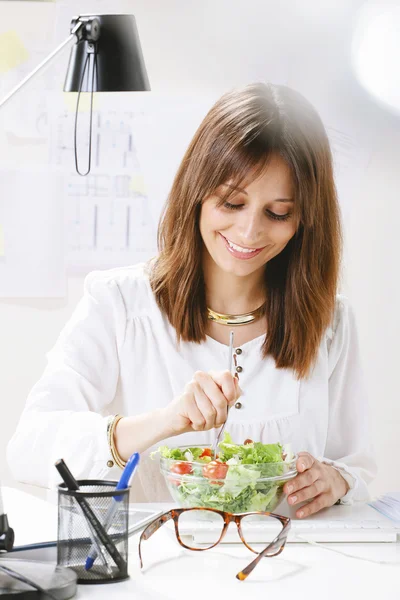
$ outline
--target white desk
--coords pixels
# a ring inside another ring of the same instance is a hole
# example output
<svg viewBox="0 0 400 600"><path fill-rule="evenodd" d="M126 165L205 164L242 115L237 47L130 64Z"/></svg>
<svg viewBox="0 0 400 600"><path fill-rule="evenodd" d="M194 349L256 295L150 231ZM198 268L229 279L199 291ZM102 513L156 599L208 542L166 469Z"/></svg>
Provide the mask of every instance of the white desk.
<svg viewBox="0 0 400 600"><path fill-rule="evenodd" d="M234 576L247 565L255 555L239 544L221 545L216 549L198 553L187 551L180 547L165 526L143 544L144 571L140 570L137 551L138 535L130 538L129 569L130 579L125 582L113 584L79 586L77 600L88 598L122 600L205 600L217 598L224 600L242 600L253 597L268 600L274 598L300 600L356 600L361 599L400 600L400 544L393 543L345 544L330 544L334 548L360 556L387 561L396 561L399 565L380 565L353 559L307 544L287 544L283 552L277 557L263 560L244 583L239 581ZM32 514L27 502L39 512L47 504L17 490L6 489L4 493L5 508L17 537L19 527L37 527L37 521L54 516L55 506L49 507L32 521Z"/></svg>

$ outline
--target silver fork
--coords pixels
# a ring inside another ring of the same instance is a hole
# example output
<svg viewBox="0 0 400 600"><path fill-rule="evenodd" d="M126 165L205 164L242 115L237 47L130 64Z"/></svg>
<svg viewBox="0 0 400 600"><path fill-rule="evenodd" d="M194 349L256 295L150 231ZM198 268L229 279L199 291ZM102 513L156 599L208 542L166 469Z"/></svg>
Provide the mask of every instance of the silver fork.
<svg viewBox="0 0 400 600"><path fill-rule="evenodd" d="M230 407L228 406L227 412L227 416L226 420L220 428L215 441L212 447L212 455L214 459L217 452L217 448L220 440L225 429L227 422L229 414ZM234 337L234 333L232 330L230 333L229 355L228 360L228 369L231 374L232 372L233 353Z"/></svg>

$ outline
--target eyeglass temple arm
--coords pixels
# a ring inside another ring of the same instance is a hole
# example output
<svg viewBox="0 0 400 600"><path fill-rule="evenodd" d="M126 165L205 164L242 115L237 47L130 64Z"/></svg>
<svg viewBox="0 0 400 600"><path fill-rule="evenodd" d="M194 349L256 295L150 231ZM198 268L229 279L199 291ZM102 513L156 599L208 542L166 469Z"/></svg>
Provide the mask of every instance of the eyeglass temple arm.
<svg viewBox="0 0 400 600"><path fill-rule="evenodd" d="M173 518L173 509L159 516L146 527L141 534L139 542L139 550L140 566L142 569L143 565L141 551L141 546L142 540L147 540L165 523Z"/></svg>
<svg viewBox="0 0 400 600"><path fill-rule="evenodd" d="M279 548L278 554L282 551L285 544L288 532L290 528L290 523L287 523L279 534L255 559L240 572L236 576L236 578L242 581L246 579L250 573L254 570L262 558L266 556L268 551L270 551L274 548Z"/></svg>

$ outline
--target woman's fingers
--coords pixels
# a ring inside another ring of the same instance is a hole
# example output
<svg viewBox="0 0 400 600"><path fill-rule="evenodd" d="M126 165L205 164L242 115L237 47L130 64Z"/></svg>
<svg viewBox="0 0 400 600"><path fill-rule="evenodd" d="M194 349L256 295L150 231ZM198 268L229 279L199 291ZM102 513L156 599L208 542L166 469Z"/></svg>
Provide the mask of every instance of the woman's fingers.
<svg viewBox="0 0 400 600"><path fill-rule="evenodd" d="M214 381L220 388L228 403L232 404L238 399L241 394L240 385L239 387L237 378L233 376L228 370L220 372L212 371L208 372L210 376Z"/></svg>
<svg viewBox="0 0 400 600"><path fill-rule="evenodd" d="M206 422L205 418L195 399L194 393L194 389L187 398L185 414L190 421L192 429L195 431L201 431L205 430Z"/></svg>
<svg viewBox="0 0 400 600"><path fill-rule="evenodd" d="M319 470L315 468L311 468L303 473L299 474L285 484L284 489L285 492L291 494L295 493L302 489L311 485L319 478Z"/></svg>
<svg viewBox="0 0 400 600"><path fill-rule="evenodd" d="M298 472L303 472L308 469L309 469L317 462L315 458L309 453L304 451L298 453L298 458L296 463L296 467Z"/></svg>
<svg viewBox="0 0 400 600"><path fill-rule="evenodd" d="M296 517L300 518L304 518L309 516L312 514L316 513L322 509L331 506L332 504L330 496L328 493L322 493L313 499L314 500L303 506L296 511Z"/></svg>
<svg viewBox="0 0 400 600"><path fill-rule="evenodd" d="M287 500L290 505L292 505L309 500L326 491L326 486L321 479L318 478L309 485L298 489L288 496Z"/></svg>
<svg viewBox="0 0 400 600"><path fill-rule="evenodd" d="M195 390L195 399L197 406L203 417L204 421L204 430L208 430L216 427L217 412L214 406L210 400L203 391L200 387Z"/></svg>
<svg viewBox="0 0 400 600"><path fill-rule="evenodd" d="M285 483L283 490L286 494L291 494L304 487L311 485L319 477L318 466L319 464L312 455L306 452L299 452L296 464L296 468L298 473L294 478Z"/></svg>
<svg viewBox="0 0 400 600"><path fill-rule="evenodd" d="M222 425L226 421L227 415L228 400L215 381L208 373L198 372L195 374L194 381L198 385L194 387L196 401L199 408L203 413L208 426L207 428L218 427Z"/></svg>

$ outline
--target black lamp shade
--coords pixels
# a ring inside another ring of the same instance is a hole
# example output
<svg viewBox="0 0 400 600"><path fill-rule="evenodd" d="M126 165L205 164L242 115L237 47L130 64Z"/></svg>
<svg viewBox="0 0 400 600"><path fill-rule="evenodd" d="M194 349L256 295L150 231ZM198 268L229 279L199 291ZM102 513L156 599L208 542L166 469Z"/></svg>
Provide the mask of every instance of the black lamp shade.
<svg viewBox="0 0 400 600"><path fill-rule="evenodd" d="M115 92L150 91L150 86L143 57L134 15L82 15L72 22L72 26L79 21L83 21L87 23L78 33L78 41L72 48L64 88L65 92L91 92L92 76L87 67L83 78L88 52L95 55L95 71L93 81L93 92Z"/></svg>

